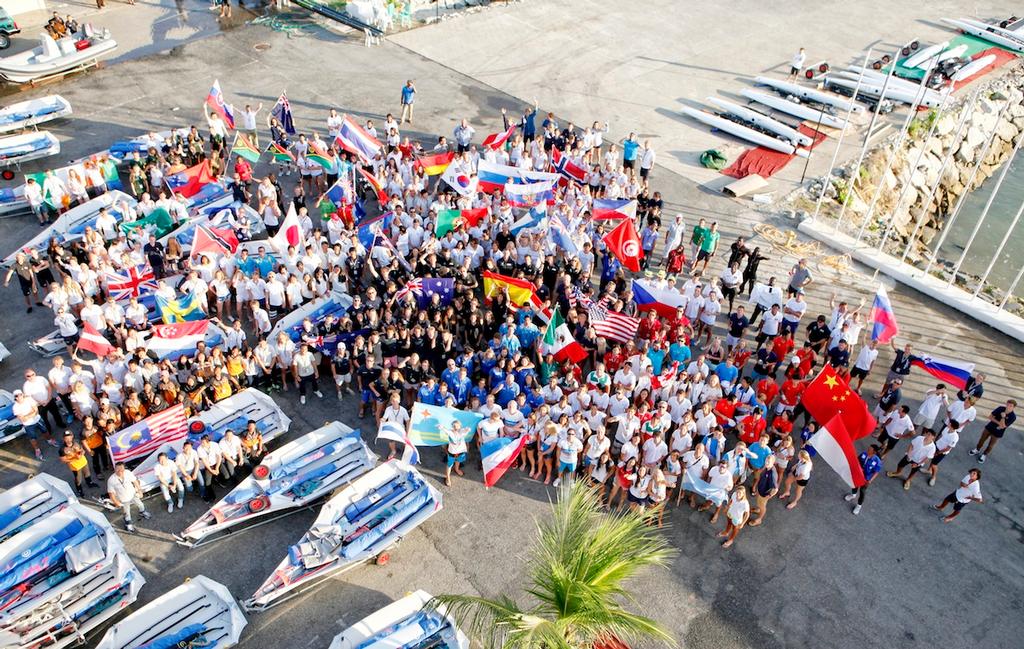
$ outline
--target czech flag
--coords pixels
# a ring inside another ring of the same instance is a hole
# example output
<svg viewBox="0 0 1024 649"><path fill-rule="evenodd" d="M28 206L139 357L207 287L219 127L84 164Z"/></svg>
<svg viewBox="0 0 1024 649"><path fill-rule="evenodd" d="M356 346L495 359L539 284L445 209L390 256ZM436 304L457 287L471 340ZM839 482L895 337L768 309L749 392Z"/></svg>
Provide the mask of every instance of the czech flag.
<svg viewBox="0 0 1024 649"><path fill-rule="evenodd" d="M527 435L514 440L508 437L500 437L483 443L480 448L484 477L485 488L491 488L515 462L520 452L527 442Z"/></svg>
<svg viewBox="0 0 1024 649"><path fill-rule="evenodd" d="M663 317L675 317L678 308L686 307L687 299L678 290L671 286L660 288L648 280L633 280L632 285L633 300L637 305L639 311L644 312L653 310Z"/></svg>
<svg viewBox="0 0 1024 649"><path fill-rule="evenodd" d="M885 287L880 284L875 296L871 311L871 316L873 323L871 339L884 343L888 343L899 333L899 329L894 312Z"/></svg>
<svg viewBox="0 0 1024 649"><path fill-rule="evenodd" d="M349 116L345 115L335 141L343 148L356 154L367 161L374 159L382 147L381 143L356 123Z"/></svg>
<svg viewBox="0 0 1024 649"><path fill-rule="evenodd" d="M225 102L224 97L219 84L219 80L215 80L206 99L206 104L221 117L229 128L234 129L235 123L233 113L233 107Z"/></svg>
<svg viewBox="0 0 1024 649"><path fill-rule="evenodd" d="M853 443L840 415L834 415L812 436L808 442L814 449L819 457L825 460L829 465L850 488L856 488L866 485L866 480Z"/></svg>
<svg viewBox="0 0 1024 649"><path fill-rule="evenodd" d="M921 369L945 383L955 386L959 390L965 389L967 381L975 370L975 364L944 359L928 355L923 356L911 356L911 365Z"/></svg>

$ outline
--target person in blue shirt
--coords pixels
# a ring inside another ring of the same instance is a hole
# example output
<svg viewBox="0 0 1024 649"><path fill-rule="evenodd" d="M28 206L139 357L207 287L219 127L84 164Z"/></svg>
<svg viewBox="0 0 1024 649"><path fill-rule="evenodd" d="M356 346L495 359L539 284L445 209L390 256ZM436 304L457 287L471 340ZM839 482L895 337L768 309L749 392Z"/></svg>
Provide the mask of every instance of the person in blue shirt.
<svg viewBox="0 0 1024 649"><path fill-rule="evenodd" d="M258 256L253 260L262 278L266 279L269 274L274 271L275 260L272 256L267 254L265 248L261 247L258 250Z"/></svg>
<svg viewBox="0 0 1024 649"><path fill-rule="evenodd" d="M481 376L489 377L492 370L498 362L496 355L492 349L488 349L480 356L479 363L479 372Z"/></svg>
<svg viewBox="0 0 1024 649"><path fill-rule="evenodd" d="M504 382L506 374L505 370L504 363L497 363L491 370L489 374L489 384L493 390L495 387L499 386Z"/></svg>
<svg viewBox="0 0 1024 649"><path fill-rule="evenodd" d="M688 365L692 355L690 348L682 338L680 338L669 346L669 356L672 361L681 363L679 365Z"/></svg>
<svg viewBox="0 0 1024 649"><path fill-rule="evenodd" d="M509 355L513 356L519 353L519 352L522 347L522 343L514 331L508 331L501 339L501 346L508 351Z"/></svg>
<svg viewBox="0 0 1024 649"><path fill-rule="evenodd" d="M537 379L536 369L526 356L519 357L519 366L514 370L516 381L524 391L531 385L536 385ZM531 381L529 377L533 377ZM530 384L528 386L528 380Z"/></svg>
<svg viewBox="0 0 1024 649"><path fill-rule="evenodd" d="M455 397L457 405L461 408L465 406L470 395L472 387L472 381L469 379L466 368L458 368L458 375L454 380L450 386L450 390Z"/></svg>
<svg viewBox="0 0 1024 649"><path fill-rule="evenodd" d="M881 471L883 467L883 462L880 456L881 446L878 444L873 444L865 451L861 452L858 457L866 482L863 486L851 490L851 493L845 496L845 500L849 502L855 500L857 501L852 511L853 515L858 515L862 508L867 488L872 481Z"/></svg>
<svg viewBox="0 0 1024 649"><path fill-rule="evenodd" d="M434 405L445 407L450 399L454 406L456 399L449 389L448 384L441 382L438 386L437 390L434 395Z"/></svg>
<svg viewBox="0 0 1024 649"><path fill-rule="evenodd" d="M435 376L428 376L425 382L421 385L417 391L417 401L428 404L435 404L435 397L438 390Z"/></svg>
<svg viewBox="0 0 1024 649"><path fill-rule="evenodd" d="M524 141L532 141L536 135L536 127L535 120L539 103L535 100L534 105L525 109L520 124Z"/></svg>
<svg viewBox="0 0 1024 649"><path fill-rule="evenodd" d="M739 371L733 363L731 357L724 362L718 365L715 370L715 374L719 377L720 383L725 391L731 390L735 384L739 375Z"/></svg>
<svg viewBox="0 0 1024 649"><path fill-rule="evenodd" d="M602 255L602 267L599 290L602 294L606 286L614 280L617 273L621 267L621 262L606 250Z"/></svg>
<svg viewBox="0 0 1024 649"><path fill-rule="evenodd" d="M256 261L249 255L248 250L243 248L240 253L236 258L235 263L237 268L242 271L244 275L251 276L256 267Z"/></svg>
<svg viewBox="0 0 1024 649"><path fill-rule="evenodd" d="M446 369L441 372L441 381L450 388L452 388L457 377L458 379L460 368L458 368L454 359L450 358L447 361Z"/></svg>
<svg viewBox="0 0 1024 649"><path fill-rule="evenodd" d="M503 382L491 391L495 396L495 400L500 407L505 408L509 402L513 400L520 394L521 390L519 386L514 379L514 375L510 374L506 374Z"/></svg>
<svg viewBox="0 0 1024 649"><path fill-rule="evenodd" d="M516 329L515 334L521 344L522 348L531 349L536 341L541 335L539 328L533 324L532 318L527 317L521 325Z"/></svg>
<svg viewBox="0 0 1024 649"><path fill-rule="evenodd" d="M643 251L643 257L640 262L641 269L647 268L654 253L654 249L658 240L658 230L656 224L652 222L648 222L647 226L643 229L640 235L641 246Z"/></svg>
<svg viewBox="0 0 1024 649"><path fill-rule="evenodd" d="M624 169L634 169L638 155L640 144L637 139L636 133L631 132L628 137L623 143L623 165Z"/></svg>
<svg viewBox="0 0 1024 649"><path fill-rule="evenodd" d="M474 352L468 348L463 351L463 354L456 359L456 363L458 366L466 369L468 375L472 376L476 362L476 358Z"/></svg>
<svg viewBox="0 0 1024 649"><path fill-rule="evenodd" d="M402 109L401 113L400 124L404 124L407 120L411 125L413 121L413 113L416 89L411 79L406 82L401 91L401 103Z"/></svg>
<svg viewBox="0 0 1024 649"><path fill-rule="evenodd" d="M481 376L478 380L476 385L470 391L470 400L477 399L481 404L484 403L489 392L487 385L487 379Z"/></svg>
<svg viewBox="0 0 1024 649"><path fill-rule="evenodd" d="M526 392L526 404L528 405L531 412L535 410L545 403L544 398L539 388L539 385L535 384L532 389L528 389Z"/></svg>
<svg viewBox="0 0 1024 649"><path fill-rule="evenodd" d="M520 393L515 400L518 409L522 414L524 418L528 418L531 413L534 409L534 407L530 405L526 392L520 392Z"/></svg>
<svg viewBox="0 0 1024 649"><path fill-rule="evenodd" d="M489 349L495 354L499 353L503 347L502 342L502 337L501 333L496 333L488 344Z"/></svg>
<svg viewBox="0 0 1024 649"><path fill-rule="evenodd" d="M652 373L656 376L661 374L662 372L664 362L667 352L663 345L655 343L649 346L646 354L652 365Z"/></svg>

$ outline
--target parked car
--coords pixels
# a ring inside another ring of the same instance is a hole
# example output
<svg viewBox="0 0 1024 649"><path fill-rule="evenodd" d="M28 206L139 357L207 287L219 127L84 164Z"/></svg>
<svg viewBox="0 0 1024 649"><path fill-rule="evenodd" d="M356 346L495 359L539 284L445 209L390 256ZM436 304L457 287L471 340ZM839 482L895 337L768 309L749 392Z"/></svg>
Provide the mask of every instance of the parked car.
<svg viewBox="0 0 1024 649"><path fill-rule="evenodd" d="M3 7L0 7L0 51L9 48L11 44L11 36L20 33L21 31L17 23Z"/></svg>

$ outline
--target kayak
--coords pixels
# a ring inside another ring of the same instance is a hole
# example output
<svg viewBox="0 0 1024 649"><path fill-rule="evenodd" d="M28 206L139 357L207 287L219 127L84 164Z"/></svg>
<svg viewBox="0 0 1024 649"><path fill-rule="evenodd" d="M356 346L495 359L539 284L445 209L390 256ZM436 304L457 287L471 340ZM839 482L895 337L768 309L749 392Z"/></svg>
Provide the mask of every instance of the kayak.
<svg viewBox="0 0 1024 649"><path fill-rule="evenodd" d="M324 497L337 488L361 476L372 468L377 458L362 440L359 431L335 421L305 435L266 455L250 475L201 517L182 532L181 537L190 548L222 536L216 535L230 528L293 512Z"/></svg>
<svg viewBox="0 0 1024 649"><path fill-rule="evenodd" d="M247 622L242 612L225 586L200 574L141 608L114 625L104 635L95 649L175 649L179 647L202 647L206 649L225 649L236 645Z"/></svg>
<svg viewBox="0 0 1024 649"><path fill-rule="evenodd" d="M417 590L364 618L335 637L328 649L394 649L400 647L435 647L441 649L468 649L470 644L468 639L442 607L434 611L426 608L426 604L433 598L423 590Z"/></svg>
<svg viewBox="0 0 1024 649"><path fill-rule="evenodd" d="M442 495L426 482L419 472L398 460L391 460L359 478L328 501L309 530L297 543L289 548L287 555L267 579L242 606L249 611L265 610L281 602L286 595L293 596L300 590L372 559L394 545L442 508Z"/></svg>

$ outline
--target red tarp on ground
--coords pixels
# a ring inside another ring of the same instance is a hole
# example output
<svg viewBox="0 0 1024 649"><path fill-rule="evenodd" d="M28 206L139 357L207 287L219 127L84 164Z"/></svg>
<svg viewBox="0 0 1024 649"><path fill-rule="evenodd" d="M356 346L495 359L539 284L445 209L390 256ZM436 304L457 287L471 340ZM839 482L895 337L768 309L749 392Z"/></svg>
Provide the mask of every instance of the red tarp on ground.
<svg viewBox="0 0 1024 649"><path fill-rule="evenodd" d="M972 60L977 60L989 55L995 55L996 59L990 64L971 76L954 84L954 90L958 90L1007 63L1018 58L1016 54L999 47L993 47L979 52L972 57Z"/></svg>
<svg viewBox="0 0 1024 649"><path fill-rule="evenodd" d="M772 176L786 166L795 156L759 146L747 150L731 165L722 171L723 174L737 178L743 178L752 174L757 174L765 178ZM810 148L816 147L827 137L822 133L802 124L798 128L800 133L814 138Z"/></svg>

